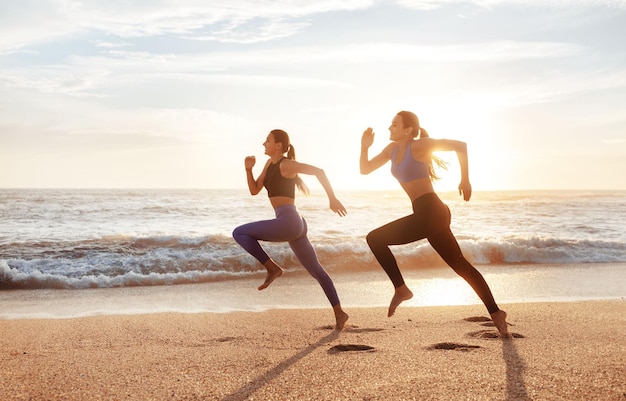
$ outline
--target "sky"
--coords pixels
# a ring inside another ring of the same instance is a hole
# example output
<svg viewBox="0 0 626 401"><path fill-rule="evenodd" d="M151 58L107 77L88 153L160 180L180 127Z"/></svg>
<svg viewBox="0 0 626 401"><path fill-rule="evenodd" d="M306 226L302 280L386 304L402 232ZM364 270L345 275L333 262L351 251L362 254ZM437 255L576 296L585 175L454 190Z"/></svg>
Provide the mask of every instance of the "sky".
<svg viewBox="0 0 626 401"><path fill-rule="evenodd" d="M343 1L251 0L206 1L164 0L0 0L0 188L246 188L244 156L257 156L256 175L265 163L262 144L270 130L278 127L289 132L298 160L324 169L336 190L400 188L386 166L365 177L358 173L361 133L369 126L377 133L369 155L377 154L388 142L388 126L398 110L414 111L431 136L467 142L473 190L526 190L541 189L626 190L626 0L347 0ZM450 166L435 188L454 191L460 179L455 153L443 153ZM303 177L310 187L319 187L314 177Z"/></svg>

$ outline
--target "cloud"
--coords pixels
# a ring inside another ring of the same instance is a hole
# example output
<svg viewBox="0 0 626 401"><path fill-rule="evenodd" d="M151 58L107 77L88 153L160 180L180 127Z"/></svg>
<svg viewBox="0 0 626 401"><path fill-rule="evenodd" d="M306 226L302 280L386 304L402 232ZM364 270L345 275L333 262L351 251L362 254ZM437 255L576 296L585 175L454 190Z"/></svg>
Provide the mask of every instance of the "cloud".
<svg viewBox="0 0 626 401"><path fill-rule="evenodd" d="M28 46L52 42L61 38L94 33L121 38L156 37L167 35L196 40L207 40L230 43L253 43L293 35L308 26L307 17L327 12L362 10L389 3L384 1L368 0L349 0L345 1L325 0L318 1L296 0L237 0L210 2L199 0L161 0L111 1L89 0L78 2L71 0L19 0L3 6L0 13L0 55L5 55ZM470 0L469 4L487 8L509 5L517 5L539 7L590 7L594 6L626 8L626 0ZM396 0L396 4L406 8L422 10L436 9L447 5L468 4L468 0Z"/></svg>
<svg viewBox="0 0 626 401"><path fill-rule="evenodd" d="M360 71L377 64L387 64L391 58L395 63L444 65L459 63L457 69L465 63L480 63L491 64L533 59L548 59L573 57L582 53L585 49L574 44L546 42L542 43L503 41L475 44L436 46L427 46L387 43L372 43L334 46L285 47L244 51L224 51L195 54L155 54L148 51L121 50L125 43L117 43L95 41L95 45L102 50L98 56L70 56L64 64L39 65L0 69L0 86L28 89L44 93L62 94L77 97L111 97L111 89L142 83L172 81L200 84L278 87L351 87L350 77L342 77L321 73L328 66L343 66L342 70L350 70L358 66ZM275 67L278 62L281 66L281 75L276 74ZM310 74L320 70L320 74Z"/></svg>
<svg viewBox="0 0 626 401"><path fill-rule="evenodd" d="M45 125L40 121L34 122L18 118L7 117L0 124L0 147L5 151L13 149L30 152L71 152L77 150L89 150L99 152L137 151L164 148L205 145L221 138L235 126L243 130L251 130L253 126L244 119L209 110L196 109L150 108L141 108L130 110L104 110L91 105L81 105L72 110L70 105L66 105L44 114ZM75 118L66 118L75 113Z"/></svg>
<svg viewBox="0 0 626 401"><path fill-rule="evenodd" d="M164 35L177 35L181 37L232 42L237 40L248 44L256 34L265 40L274 37L281 31L288 35L304 27L306 23L286 22L286 19L294 19L330 11L363 9L371 6L374 2L369 0L354 0L338 2L333 0L314 1L272 0L259 1L251 0L237 0L214 2L198 0L112 1L89 0L78 2L70 0L50 0L46 1L23 0L10 2L10 6L4 6L0 15L0 56L30 45L50 42L61 38L96 32L110 36L123 38L144 37L156 37ZM248 32L244 31L251 26L255 28ZM251 21L260 21L257 25Z"/></svg>
<svg viewBox="0 0 626 401"><path fill-rule="evenodd" d="M96 47L100 48L111 49L115 49L127 47L132 47L133 45L129 43L121 42L117 42L97 41L92 41L92 42Z"/></svg>
<svg viewBox="0 0 626 401"><path fill-rule="evenodd" d="M28 89L46 93L62 94L77 97L109 97L114 89L137 85L141 83L186 82L196 85L245 86L321 88L327 87L346 88L354 85L350 76L324 73L324 69L331 65L349 71L357 67L356 74L376 65L386 65L391 58L397 63L416 66L439 65L444 69L454 64L458 72L466 64L492 64L538 59L572 58L585 52L584 47L566 43L497 41L488 43L436 46L387 43L370 43L336 46L285 47L244 51L224 51L195 54L155 54L148 51L121 50L124 43L94 42L102 50L98 56L70 56L65 64L39 65L8 69L0 69L0 86ZM278 62L281 66L280 75L276 73L275 67ZM619 80L615 76L611 84Z"/></svg>
<svg viewBox="0 0 626 401"><path fill-rule="evenodd" d="M96 70L78 69L71 66L53 65L54 66L36 67L17 69L8 69L0 70L0 87L5 86L27 89L31 89L43 93L51 93L82 97L88 96L101 97L102 95L97 93L97 89L102 83L106 81L110 73L100 68Z"/></svg>
<svg viewBox="0 0 626 401"><path fill-rule="evenodd" d="M449 5L462 4L471 4L485 8L493 8L499 6L504 6L517 5L529 7L547 8L596 7L602 7L606 6L611 7L626 8L626 0L396 0L395 3L407 8L421 10L432 10Z"/></svg>
<svg viewBox="0 0 626 401"><path fill-rule="evenodd" d="M295 34L305 27L310 25L307 23L292 23L281 20L274 20L262 21L259 24L254 21L245 21L240 23L236 23L229 22L222 25L208 27L196 32L194 36L186 35L181 36L182 39L205 41L213 41L227 43L239 43L246 44L263 42L290 36Z"/></svg>
<svg viewBox="0 0 626 401"><path fill-rule="evenodd" d="M25 0L21 1L11 1L9 5L3 5L0 9L0 55L12 54L19 49L26 47L34 43L43 43L77 32L75 24L69 22L56 2L48 1Z"/></svg>

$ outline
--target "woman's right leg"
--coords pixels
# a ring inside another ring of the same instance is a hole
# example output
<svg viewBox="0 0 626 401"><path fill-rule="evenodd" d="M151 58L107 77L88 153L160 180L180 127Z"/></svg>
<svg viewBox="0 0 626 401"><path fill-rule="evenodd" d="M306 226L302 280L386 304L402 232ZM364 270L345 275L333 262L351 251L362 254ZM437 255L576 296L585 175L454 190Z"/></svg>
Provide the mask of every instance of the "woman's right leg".
<svg viewBox="0 0 626 401"><path fill-rule="evenodd" d="M391 245L398 245L410 243L425 238L427 233L427 225L424 221L424 216L420 216L415 213L387 224L376 229L369 233L366 238L368 245L394 285L394 293L388 311L388 317L393 316L397 307L403 302L412 298L413 294L406 285L397 264L397 262L389 247Z"/></svg>
<svg viewBox="0 0 626 401"><path fill-rule="evenodd" d="M421 229L422 223L420 218L416 214L412 214L391 222L371 231L366 237L367 242L375 257L391 280L395 288L397 288L405 284L403 277L398 267L397 262L389 247L391 245L400 245L410 243L425 238L428 233L423 229Z"/></svg>

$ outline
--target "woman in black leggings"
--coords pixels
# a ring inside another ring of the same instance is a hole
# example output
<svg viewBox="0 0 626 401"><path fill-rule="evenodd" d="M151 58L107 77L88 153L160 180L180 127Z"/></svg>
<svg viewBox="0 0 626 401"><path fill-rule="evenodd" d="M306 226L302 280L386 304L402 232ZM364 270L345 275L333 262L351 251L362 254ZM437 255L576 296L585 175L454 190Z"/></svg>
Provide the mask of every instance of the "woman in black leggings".
<svg viewBox="0 0 626 401"><path fill-rule="evenodd" d="M498 308L488 285L479 271L474 268L465 258L450 228L450 210L434 192L432 180L437 178L432 164L444 164L431 153L438 151L455 151L460 164L462 177L458 189L466 202L471 198L471 187L468 174L468 162L466 144L460 141L429 138L425 129L420 127L418 118L413 112L401 111L394 118L389 128L391 143L386 146L381 153L369 159L368 150L375 140L373 131L370 127L364 131L361 142L360 168L361 174L369 174L391 160L391 171L412 201L413 214L407 216L375 229L367 235L367 242L375 256L391 280L395 288L395 292L389 307L388 316L392 316L400 303L413 297L413 293L407 287L389 246L409 243L426 238L436 251L453 270L467 281L483 302L502 337L509 337L506 320L506 313Z"/></svg>

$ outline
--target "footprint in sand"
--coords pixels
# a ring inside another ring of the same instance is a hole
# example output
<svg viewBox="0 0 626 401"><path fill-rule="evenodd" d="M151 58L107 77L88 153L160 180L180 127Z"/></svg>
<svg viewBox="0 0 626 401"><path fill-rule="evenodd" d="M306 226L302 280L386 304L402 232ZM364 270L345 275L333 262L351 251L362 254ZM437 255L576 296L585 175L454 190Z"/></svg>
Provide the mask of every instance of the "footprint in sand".
<svg viewBox="0 0 626 401"><path fill-rule="evenodd" d="M467 335L474 338L491 339L501 338L497 332L493 332L488 330L481 330L483 331L472 332ZM486 327L495 327L495 326L491 319L487 317L481 316L475 316L462 319L469 322L484 322L479 325ZM511 338L525 338L522 334L510 332ZM507 323L508 327L512 326L514 325Z"/></svg>
<svg viewBox="0 0 626 401"><path fill-rule="evenodd" d="M359 333L364 333L379 332L385 330L381 328L359 328L358 326L352 325L347 325L343 328L342 332ZM330 325L326 325L324 326L318 327L317 330L334 330L335 328L334 326Z"/></svg>
<svg viewBox="0 0 626 401"><path fill-rule="evenodd" d="M500 335L496 332L491 330L478 330L480 331L471 332L467 334L467 336L472 338L487 339L501 339ZM525 338L524 336L518 333L516 333L510 332L510 335L514 338Z"/></svg>
<svg viewBox="0 0 626 401"><path fill-rule="evenodd" d="M464 320L470 322L491 322L491 319L483 316L472 316L474 317L469 317L462 320Z"/></svg>
<svg viewBox="0 0 626 401"><path fill-rule="evenodd" d="M233 341L237 339L236 337L228 336L226 337L221 337L216 339L216 341L221 343Z"/></svg>
<svg viewBox="0 0 626 401"><path fill-rule="evenodd" d="M465 351L469 351L473 349L481 348L480 346L467 344L463 344L447 342L443 342L441 343L434 344L426 348L429 350L452 350Z"/></svg>
<svg viewBox="0 0 626 401"><path fill-rule="evenodd" d="M374 352L375 348L371 346L359 344L339 344L330 348L328 352L332 354L343 352Z"/></svg>
<svg viewBox="0 0 626 401"><path fill-rule="evenodd" d="M352 333L362 334L363 333L370 333L384 331L384 329L380 328L358 328L357 326L353 326L343 330Z"/></svg>
<svg viewBox="0 0 626 401"><path fill-rule="evenodd" d="M211 338L203 340L190 344L191 347L203 347L220 345L221 344L235 341L239 339L239 337L227 336L223 337L215 338Z"/></svg>

